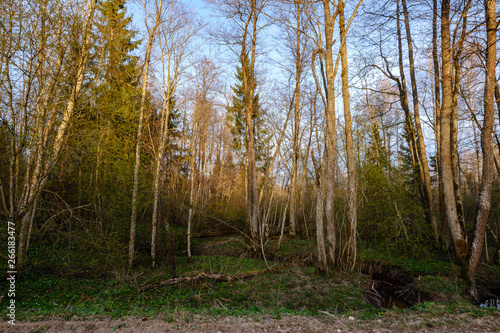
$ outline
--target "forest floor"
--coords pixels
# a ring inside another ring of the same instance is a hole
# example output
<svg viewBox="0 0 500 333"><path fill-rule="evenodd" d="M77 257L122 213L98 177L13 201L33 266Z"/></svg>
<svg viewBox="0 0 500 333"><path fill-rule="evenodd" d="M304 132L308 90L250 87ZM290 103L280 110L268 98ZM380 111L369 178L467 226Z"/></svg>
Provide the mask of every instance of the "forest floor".
<svg viewBox="0 0 500 333"><path fill-rule="evenodd" d="M21 332L61 332L81 333L96 332L119 332L123 333L162 332L242 333L273 332L280 333L291 332L315 333L330 332L334 333L341 332L451 332L463 333L474 332L500 332L500 315L477 318L473 318L467 315L458 316L444 315L432 318L427 316L405 316L395 315L375 320L362 320L352 317L345 316L325 317L320 318L308 316L286 316L279 318L265 316L232 316L210 317L195 316L188 321L181 319L172 322L156 319L135 318L109 319L70 320L50 319L34 322L20 322L14 327L6 323L0 323L0 333Z"/></svg>
<svg viewBox="0 0 500 333"><path fill-rule="evenodd" d="M230 235L221 237L205 237L194 240L191 263L181 252L174 258L165 255L157 269L147 268L147 264L131 271L115 269L112 274L98 276L88 272L69 273L65 267L46 270L47 262L43 262L21 275L17 282L16 301L16 327L0 321L0 332L277 332L402 332L406 331L447 332L479 332L500 331L500 308L498 303L483 307L471 304L466 295L466 286L459 276L459 270L445 257L433 256L419 257L368 250L360 250L357 272L332 272L327 275L315 273L314 244L304 239L285 239L278 250L278 239L270 240L265 258L253 259L245 256L243 240L239 236ZM478 276L482 301L500 297L500 267L483 265ZM4 298L0 302L2 318L7 318Z"/></svg>

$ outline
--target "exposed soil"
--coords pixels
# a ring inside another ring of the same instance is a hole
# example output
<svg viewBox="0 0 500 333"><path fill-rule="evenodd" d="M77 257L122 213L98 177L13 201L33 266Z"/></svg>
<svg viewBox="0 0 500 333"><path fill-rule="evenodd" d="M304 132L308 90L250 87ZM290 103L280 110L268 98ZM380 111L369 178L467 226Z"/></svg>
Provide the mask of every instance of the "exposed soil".
<svg viewBox="0 0 500 333"><path fill-rule="evenodd" d="M120 332L124 333L137 332L194 332L215 333L232 332L236 333L245 332L338 332L455 332L463 333L468 332L491 332L500 331L500 312L490 317L475 318L465 315L430 317L399 317L393 314L378 320L362 320L351 317L337 316L333 317L319 318L300 316L283 317L279 319L266 316L258 317L236 317L204 318L195 316L188 321L184 319L168 322L157 319L135 318L90 320L82 321L75 320L65 321L56 319L34 322L18 322L15 327L5 322L0 323L0 332L73 332L77 333L98 332Z"/></svg>

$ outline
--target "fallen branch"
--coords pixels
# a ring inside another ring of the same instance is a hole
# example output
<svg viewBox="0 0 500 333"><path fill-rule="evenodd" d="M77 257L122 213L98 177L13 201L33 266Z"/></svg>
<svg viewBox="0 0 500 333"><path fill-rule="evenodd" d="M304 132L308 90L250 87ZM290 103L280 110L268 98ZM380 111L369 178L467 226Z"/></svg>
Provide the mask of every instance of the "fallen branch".
<svg viewBox="0 0 500 333"><path fill-rule="evenodd" d="M154 289L165 286L186 282L194 281L202 279L211 279L217 281L228 281L244 279L260 275L269 272L273 272L279 270L285 266L272 266L272 267L257 271L253 271L237 274L232 275L218 274L208 274L203 272L192 276L173 278L169 279L153 284L146 285L139 288L139 292L143 292L149 290Z"/></svg>
<svg viewBox="0 0 500 333"><path fill-rule="evenodd" d="M221 245L238 241L241 241L242 243L241 239L237 238L230 238L232 239L225 240L223 241L210 244L204 246L204 248L208 248L212 247L217 246L217 247Z"/></svg>

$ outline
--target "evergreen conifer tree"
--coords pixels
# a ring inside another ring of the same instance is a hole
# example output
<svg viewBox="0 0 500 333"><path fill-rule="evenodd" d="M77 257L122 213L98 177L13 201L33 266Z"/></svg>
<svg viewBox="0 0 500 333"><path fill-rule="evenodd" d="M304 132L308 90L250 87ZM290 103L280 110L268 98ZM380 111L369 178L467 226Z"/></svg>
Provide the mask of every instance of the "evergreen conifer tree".
<svg viewBox="0 0 500 333"><path fill-rule="evenodd" d="M235 77L237 82L232 88L234 94L232 100L232 105L227 108L227 122L233 136L233 148L238 151L242 152L243 156L246 156L248 140L247 125L245 117L245 96L243 90L243 71L242 67L238 67ZM252 118L254 130L256 149L256 162L258 170L263 171L269 163L268 158L267 149L270 141L268 132L264 125L264 120L265 110L260 106L259 95L256 91L254 98L254 109L252 113ZM248 57L245 57L241 66L249 67ZM247 73L251 72L247 69ZM244 164L244 160L240 163Z"/></svg>

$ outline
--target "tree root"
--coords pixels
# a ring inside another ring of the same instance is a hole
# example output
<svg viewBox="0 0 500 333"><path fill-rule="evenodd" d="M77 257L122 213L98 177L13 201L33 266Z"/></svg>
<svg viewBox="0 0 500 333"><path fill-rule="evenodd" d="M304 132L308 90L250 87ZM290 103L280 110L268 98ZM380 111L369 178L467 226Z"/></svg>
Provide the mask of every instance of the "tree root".
<svg viewBox="0 0 500 333"><path fill-rule="evenodd" d="M228 281L244 279L260 275L269 272L273 272L283 268L285 266L272 266L272 267L256 271L251 271L238 274L231 275L219 274L208 274L203 272L192 276L180 277L168 279L157 283L142 286L137 290L140 292L144 292L152 289L156 289L165 286L187 282L194 281L202 279L211 279L217 281Z"/></svg>

